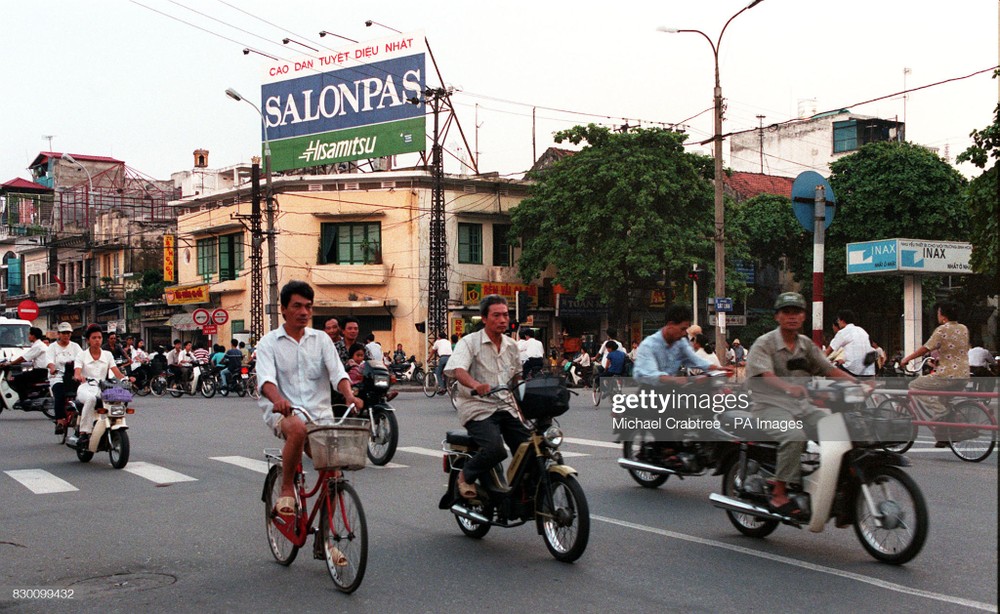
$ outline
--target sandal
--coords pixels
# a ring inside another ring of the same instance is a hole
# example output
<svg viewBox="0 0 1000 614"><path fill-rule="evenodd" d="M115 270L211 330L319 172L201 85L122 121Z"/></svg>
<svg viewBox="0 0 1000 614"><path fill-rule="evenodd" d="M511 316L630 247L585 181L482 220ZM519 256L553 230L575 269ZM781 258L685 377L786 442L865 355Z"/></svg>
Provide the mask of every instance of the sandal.
<svg viewBox="0 0 1000 614"><path fill-rule="evenodd" d="M794 519L804 519L805 514L791 498L788 501L780 506L775 507L769 500L768 504L768 508L772 513Z"/></svg>
<svg viewBox="0 0 1000 614"><path fill-rule="evenodd" d="M456 482L460 496L466 499L473 499L477 497L478 493L475 485L465 482L459 473L459 478Z"/></svg>
<svg viewBox="0 0 1000 614"><path fill-rule="evenodd" d="M346 567L349 563L347 558L339 549L334 546L327 544L327 555L336 567Z"/></svg>
<svg viewBox="0 0 1000 614"><path fill-rule="evenodd" d="M291 496L281 496L277 501L275 507L275 513L281 516L295 516L295 498Z"/></svg>

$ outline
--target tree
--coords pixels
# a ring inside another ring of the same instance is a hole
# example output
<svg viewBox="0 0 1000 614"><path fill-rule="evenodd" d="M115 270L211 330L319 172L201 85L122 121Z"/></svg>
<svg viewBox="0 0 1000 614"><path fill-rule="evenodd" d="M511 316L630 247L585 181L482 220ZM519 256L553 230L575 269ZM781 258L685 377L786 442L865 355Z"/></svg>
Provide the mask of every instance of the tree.
<svg viewBox="0 0 1000 614"><path fill-rule="evenodd" d="M518 263L522 279L537 278L549 265L556 268L556 282L583 296L594 296L611 306L620 326L628 322L635 290L655 286L656 281L684 279L693 262L710 260L712 253L712 158L684 152L685 134L659 129L635 129L619 133L591 124L556 133L555 142L587 143L581 151L530 177L535 181L531 194L512 213L512 234L522 239L522 252Z"/></svg>
<svg viewBox="0 0 1000 614"><path fill-rule="evenodd" d="M997 284L997 263L1000 258L1000 230L998 226L1000 191L1000 102L994 112L994 122L981 130L974 130L970 135L974 143L957 157L958 162L969 161L981 169L986 169L989 163L989 159L993 157L993 165L970 183L968 193L968 205L972 223L971 240L973 247L971 262L974 272L986 274ZM1000 77L1000 70L994 73L994 78Z"/></svg>

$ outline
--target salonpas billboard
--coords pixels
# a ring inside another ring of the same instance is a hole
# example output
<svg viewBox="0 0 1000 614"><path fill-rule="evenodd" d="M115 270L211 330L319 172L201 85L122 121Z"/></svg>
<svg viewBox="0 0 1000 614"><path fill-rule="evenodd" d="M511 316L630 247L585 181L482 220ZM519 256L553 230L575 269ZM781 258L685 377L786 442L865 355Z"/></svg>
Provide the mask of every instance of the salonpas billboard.
<svg viewBox="0 0 1000 614"><path fill-rule="evenodd" d="M424 34L420 33L399 34L389 38L364 42L348 48L268 65L262 91L262 106L272 153L272 170L279 171L425 150L425 111L423 103L411 104L408 99L421 98L425 85L425 62L426 48Z"/></svg>

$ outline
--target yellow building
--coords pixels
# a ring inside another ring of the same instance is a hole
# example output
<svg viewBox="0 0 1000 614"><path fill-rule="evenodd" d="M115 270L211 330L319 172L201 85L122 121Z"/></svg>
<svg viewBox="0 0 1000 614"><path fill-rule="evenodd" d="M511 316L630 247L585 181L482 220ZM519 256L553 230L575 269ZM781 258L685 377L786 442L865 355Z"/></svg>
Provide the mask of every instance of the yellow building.
<svg viewBox="0 0 1000 614"><path fill-rule="evenodd" d="M276 255L279 288L292 279L307 281L316 291L313 327L321 328L328 317L352 315L360 320L361 338L371 331L388 354L400 343L408 355L425 356L425 338L415 325L427 321L428 237L433 178L430 172L409 170L372 173L281 176L273 178L276 207ZM198 337L197 325L184 320L197 309L225 310L229 320L218 326L212 341L227 344L234 335L251 331L251 232L235 214L250 216L251 198L249 183L237 188L184 198L170 204L179 209L176 245L177 280L180 287L207 285L204 292L187 293L188 302L170 301L182 305L189 315L171 318L177 330L193 330L186 338ZM449 333L472 321L475 313L468 298L469 284L519 284L515 266L519 250L506 241L510 209L528 194L525 183L488 177L445 176L444 181L449 272ZM263 247L263 297L268 298L267 243ZM269 329L269 310L264 306L264 333Z"/></svg>

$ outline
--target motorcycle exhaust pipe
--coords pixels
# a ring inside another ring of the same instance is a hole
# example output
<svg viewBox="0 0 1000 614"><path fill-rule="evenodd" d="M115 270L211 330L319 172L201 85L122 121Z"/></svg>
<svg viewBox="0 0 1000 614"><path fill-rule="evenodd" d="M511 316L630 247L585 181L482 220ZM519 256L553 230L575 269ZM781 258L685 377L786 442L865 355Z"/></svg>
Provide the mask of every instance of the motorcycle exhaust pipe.
<svg viewBox="0 0 1000 614"><path fill-rule="evenodd" d="M490 520L481 514L474 512L456 503L449 509L452 513L468 520L482 524L491 524Z"/></svg>
<svg viewBox="0 0 1000 614"><path fill-rule="evenodd" d="M677 471L657 465L641 462L626 458L618 458L617 463L623 468L652 473L658 475L678 475Z"/></svg>
<svg viewBox="0 0 1000 614"><path fill-rule="evenodd" d="M714 493L712 493L709 498L713 506L734 512L741 513L763 518L779 520L786 518L773 513L765 507L758 506L741 500Z"/></svg>

